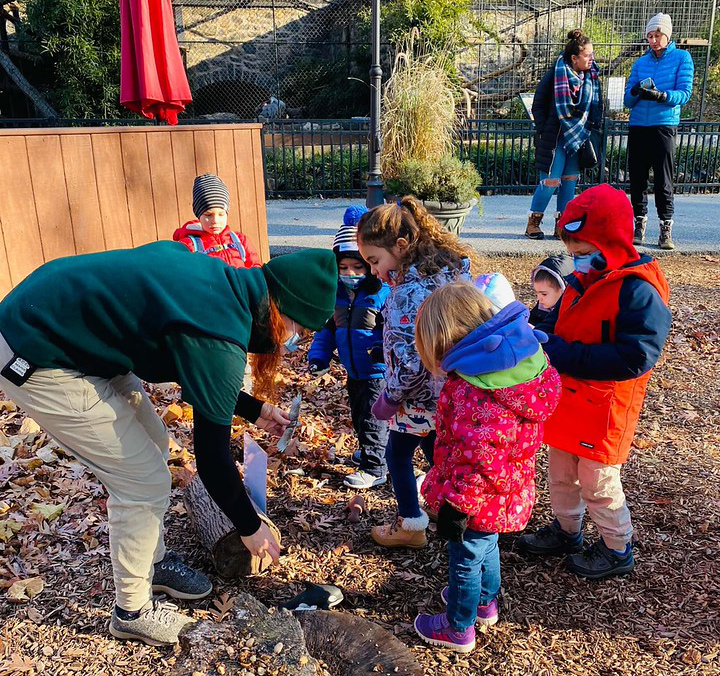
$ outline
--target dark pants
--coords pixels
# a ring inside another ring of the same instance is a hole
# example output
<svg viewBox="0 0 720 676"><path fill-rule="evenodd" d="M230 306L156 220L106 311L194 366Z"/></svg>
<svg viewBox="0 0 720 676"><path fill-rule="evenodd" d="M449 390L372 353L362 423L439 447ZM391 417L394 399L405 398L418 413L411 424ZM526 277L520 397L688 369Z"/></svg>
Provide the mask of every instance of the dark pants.
<svg viewBox="0 0 720 676"><path fill-rule="evenodd" d="M674 197L673 193L676 126L629 126L628 149L628 165L630 176L630 184L631 200L635 217L647 215L647 196L649 172L653 168L653 188L657 213L660 220L672 220L674 212Z"/></svg>
<svg viewBox="0 0 720 676"><path fill-rule="evenodd" d="M392 430L390 432L386 452L386 459L398 506L399 515L404 518L415 518L421 516L416 480L413 469L413 458L416 448L420 446L429 464L433 465L433 454L436 435L434 430L424 437Z"/></svg>
<svg viewBox="0 0 720 676"><path fill-rule="evenodd" d="M371 414L371 407L385 387L385 378L379 378L358 380L348 377L347 386L353 426L358 437L361 460L359 468L364 471L375 476L381 476L386 473L385 464L385 451L388 433L387 422L378 420Z"/></svg>

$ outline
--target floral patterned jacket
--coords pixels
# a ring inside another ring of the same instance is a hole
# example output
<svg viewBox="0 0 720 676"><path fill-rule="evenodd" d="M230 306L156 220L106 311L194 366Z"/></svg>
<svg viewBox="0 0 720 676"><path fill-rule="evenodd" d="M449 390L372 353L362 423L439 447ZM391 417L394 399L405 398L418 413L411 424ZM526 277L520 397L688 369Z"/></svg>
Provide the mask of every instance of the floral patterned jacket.
<svg viewBox="0 0 720 676"><path fill-rule="evenodd" d="M388 367L386 375L386 391L389 398L402 405L397 413L389 422L390 429L426 437L435 427L434 415L437 399L445 379L431 375L423 366L415 345L415 322L417 311L422 302L437 288L449 282L461 279L472 281L470 273L470 261L464 258L462 270L452 270L447 267L430 276L421 275L414 266L410 268L399 285L393 287L383 310L384 324L383 341L385 362Z"/></svg>
<svg viewBox="0 0 720 676"><path fill-rule="evenodd" d="M497 389L487 389L476 385L454 372L448 375L437 404L437 437L434 453L435 465L429 472L422 486L422 492L431 508L437 512L444 500L468 516L468 528L483 532L505 532L522 530L529 520L535 499L535 455L542 441L544 420L553 412L559 400L561 384L559 374L549 365L542 373L530 381Z"/></svg>

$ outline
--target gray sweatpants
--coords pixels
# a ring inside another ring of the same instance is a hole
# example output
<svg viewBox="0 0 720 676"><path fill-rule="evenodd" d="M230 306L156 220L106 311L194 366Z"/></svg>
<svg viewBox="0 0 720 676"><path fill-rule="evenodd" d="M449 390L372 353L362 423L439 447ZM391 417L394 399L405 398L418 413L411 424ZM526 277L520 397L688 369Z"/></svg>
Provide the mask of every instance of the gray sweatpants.
<svg viewBox="0 0 720 676"><path fill-rule="evenodd" d="M171 477L167 464L169 450L167 429L155 410L138 378L132 373L109 379L87 376L73 370L38 368L22 386L17 386L0 376L0 389L43 428L64 448L92 471L109 492L107 505L111 554L117 605L126 610L139 610L151 597L152 565L164 557L163 518L169 504ZM0 369L9 362L14 353L0 334Z"/></svg>

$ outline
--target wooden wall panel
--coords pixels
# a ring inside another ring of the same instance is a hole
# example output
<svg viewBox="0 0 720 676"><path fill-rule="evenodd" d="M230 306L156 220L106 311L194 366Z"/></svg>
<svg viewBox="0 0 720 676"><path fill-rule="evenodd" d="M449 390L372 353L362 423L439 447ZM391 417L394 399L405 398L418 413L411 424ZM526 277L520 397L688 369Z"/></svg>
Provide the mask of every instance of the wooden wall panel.
<svg viewBox="0 0 720 676"><path fill-rule="evenodd" d="M130 223L132 229L134 246L158 240L158 233L156 225L151 183L146 134L138 132L122 134L121 141L125 179L127 190L127 198Z"/></svg>
<svg viewBox="0 0 720 676"><path fill-rule="evenodd" d="M0 219L3 225L11 284L15 285L45 261L36 209L34 191L30 173L25 140L23 136L0 137L0 184L3 188L3 194L0 200ZM48 190L47 186L43 184L37 186L37 190Z"/></svg>
<svg viewBox="0 0 720 676"><path fill-rule="evenodd" d="M174 231L181 223L178 211L178 204L172 160L172 146L170 134L148 134L147 139L149 160L153 199L157 227L158 239L171 239Z"/></svg>
<svg viewBox="0 0 720 676"><path fill-rule="evenodd" d="M0 183L3 187L3 197L0 201L0 298L37 266L58 256L134 246L159 239L169 239L177 226L192 218L192 183L197 174L211 171L221 176L230 189L230 226L245 233L264 260L269 259L260 132L260 124L223 125L212 126L20 129L0 129Z"/></svg>
<svg viewBox="0 0 720 676"><path fill-rule="evenodd" d="M87 135L61 136L62 159L65 169L65 179L75 241L76 253L81 254L105 250L106 246L100 214L100 207L97 190L91 136ZM41 229L45 227L41 221Z"/></svg>
<svg viewBox="0 0 720 676"><path fill-rule="evenodd" d="M51 259L76 253L75 237L66 186L65 171L62 160L61 139L59 135L26 137L26 144L31 178L34 186L43 186L43 189L34 190L35 205L42 241L45 259Z"/></svg>
<svg viewBox="0 0 720 676"><path fill-rule="evenodd" d="M128 209L120 134L119 133L93 135L92 145L98 197L105 242L107 249L128 248L133 246L133 238Z"/></svg>

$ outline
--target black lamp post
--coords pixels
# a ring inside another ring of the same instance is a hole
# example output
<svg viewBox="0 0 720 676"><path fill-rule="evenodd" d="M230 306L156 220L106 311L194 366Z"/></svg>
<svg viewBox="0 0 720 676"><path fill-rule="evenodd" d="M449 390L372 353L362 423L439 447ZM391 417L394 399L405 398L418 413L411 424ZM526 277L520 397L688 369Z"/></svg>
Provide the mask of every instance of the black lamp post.
<svg viewBox="0 0 720 676"><path fill-rule="evenodd" d="M380 63L380 0L372 0L371 30L372 34L372 61L369 73L370 77L371 104L370 111L369 150L369 168L367 186L366 207L371 208L384 203L382 174L380 167L381 137L380 129L381 85L382 69Z"/></svg>

